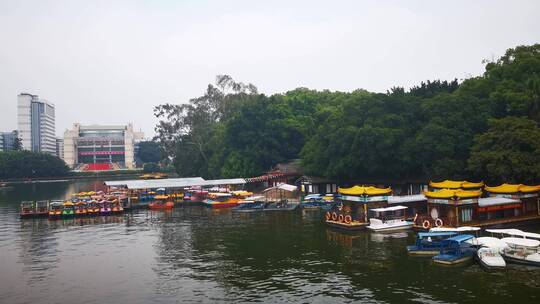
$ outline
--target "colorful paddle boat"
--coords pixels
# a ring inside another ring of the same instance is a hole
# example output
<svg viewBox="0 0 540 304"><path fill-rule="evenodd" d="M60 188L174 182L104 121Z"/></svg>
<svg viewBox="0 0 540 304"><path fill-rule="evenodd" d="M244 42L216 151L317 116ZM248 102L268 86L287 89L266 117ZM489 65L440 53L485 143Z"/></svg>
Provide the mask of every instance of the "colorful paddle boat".
<svg viewBox="0 0 540 304"><path fill-rule="evenodd" d="M238 205L238 201L237 200L232 198L232 194L230 193L209 193L207 198L204 203L206 207L215 208L225 208L234 207Z"/></svg>
<svg viewBox="0 0 540 304"><path fill-rule="evenodd" d="M75 206L73 202L69 201L68 201L63 204L62 216L65 217L73 217L75 214Z"/></svg>
<svg viewBox="0 0 540 304"><path fill-rule="evenodd" d="M107 215L111 214L112 210L110 204L110 202L105 200L103 200L98 202L99 211L99 215Z"/></svg>
<svg viewBox="0 0 540 304"><path fill-rule="evenodd" d="M94 200L91 201L86 203L86 207L87 215L90 216L95 216L99 215L100 211L100 208L98 203Z"/></svg>
<svg viewBox="0 0 540 304"><path fill-rule="evenodd" d="M462 234L446 239L441 242L440 250L439 254L433 257L432 259L434 263L445 265L455 265L463 263L471 260L476 252L476 250L469 243L465 242L474 238L474 235Z"/></svg>
<svg viewBox="0 0 540 304"><path fill-rule="evenodd" d="M171 198L167 195L157 195L154 197L154 201L153 201L148 205L150 210L170 210L174 208L174 202L169 199Z"/></svg>
<svg viewBox="0 0 540 304"><path fill-rule="evenodd" d="M35 213L35 206L34 202L30 201L22 201L20 205L20 218L29 218L34 217Z"/></svg>
<svg viewBox="0 0 540 304"><path fill-rule="evenodd" d="M80 201L81 202L77 202L73 205L75 205L75 216L79 216L78 217L82 216L86 216L87 214L87 203Z"/></svg>
<svg viewBox="0 0 540 304"><path fill-rule="evenodd" d="M48 216L49 208L49 203L50 202L42 200L44 201L37 201L35 207L35 216L38 217L46 217Z"/></svg>
<svg viewBox="0 0 540 304"><path fill-rule="evenodd" d="M457 232L418 232L416 240L415 245L411 245L407 246L407 250L409 255L418 256L434 256L440 253L440 249L441 243L443 240L457 235Z"/></svg>
<svg viewBox="0 0 540 304"><path fill-rule="evenodd" d="M112 213L115 214L119 214L123 212L124 210L124 209L120 201L118 200L114 200L112 203Z"/></svg>
<svg viewBox="0 0 540 304"><path fill-rule="evenodd" d="M62 214L64 209L63 202L61 201L52 201L49 206L49 210L48 215L49 219L58 219L62 217Z"/></svg>

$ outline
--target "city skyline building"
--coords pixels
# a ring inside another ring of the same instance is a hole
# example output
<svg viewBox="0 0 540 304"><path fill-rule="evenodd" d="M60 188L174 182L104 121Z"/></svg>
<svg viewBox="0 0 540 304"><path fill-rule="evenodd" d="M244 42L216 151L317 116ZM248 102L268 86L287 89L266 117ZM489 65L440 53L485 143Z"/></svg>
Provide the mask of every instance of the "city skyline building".
<svg viewBox="0 0 540 304"><path fill-rule="evenodd" d="M0 132L0 151L7 151L14 150L14 144L15 140L18 136L18 134L17 130L14 130L10 132Z"/></svg>
<svg viewBox="0 0 540 304"><path fill-rule="evenodd" d="M46 100L40 99L37 95L33 95L28 93L22 93L18 95L17 106L18 135L21 140L22 149L31 151L48 153L56 155L55 115L55 106Z"/></svg>
<svg viewBox="0 0 540 304"><path fill-rule="evenodd" d="M130 169L135 168L135 144L144 138L143 132L135 132L131 123L126 125L82 125L79 123L74 123L72 129L69 129L64 132L64 145L63 158L67 165L75 169L79 168L84 170L85 165L92 165L92 167L108 170L119 168L126 168Z"/></svg>

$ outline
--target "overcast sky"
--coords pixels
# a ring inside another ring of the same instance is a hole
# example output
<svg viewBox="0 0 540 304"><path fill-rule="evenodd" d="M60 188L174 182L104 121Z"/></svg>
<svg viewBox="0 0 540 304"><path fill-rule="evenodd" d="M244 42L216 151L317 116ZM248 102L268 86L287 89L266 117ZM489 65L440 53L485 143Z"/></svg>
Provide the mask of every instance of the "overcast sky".
<svg viewBox="0 0 540 304"><path fill-rule="evenodd" d="M299 87L348 91L360 88L383 93L392 86L409 87L427 79L462 79L481 74L483 70L482 59L498 58L509 47L540 42L540 1L263 1L82 1L44 1L0 0L0 130L16 129L16 97L21 92L30 92L56 104L56 132L59 136L76 121L85 124L123 124L131 122L149 136L153 136L153 106L167 102L181 103L201 94L217 74L230 74L235 80L254 83L260 91L268 94L282 92Z"/></svg>

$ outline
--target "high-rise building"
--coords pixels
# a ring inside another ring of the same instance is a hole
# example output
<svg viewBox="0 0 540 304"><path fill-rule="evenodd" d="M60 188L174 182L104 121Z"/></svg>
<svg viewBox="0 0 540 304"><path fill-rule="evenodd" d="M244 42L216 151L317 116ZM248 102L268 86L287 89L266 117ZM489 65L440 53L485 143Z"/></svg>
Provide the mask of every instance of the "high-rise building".
<svg viewBox="0 0 540 304"><path fill-rule="evenodd" d="M143 132L134 132L132 124L117 126L93 125L84 126L76 122L72 129L66 130L64 134L64 160L68 166L84 170L85 165L91 165L85 167L95 168L95 170L107 170L125 167L130 169L135 167L134 152L135 143L144 137Z"/></svg>
<svg viewBox="0 0 540 304"><path fill-rule="evenodd" d="M36 95L25 93L18 94L18 132L21 139L22 149L37 152L43 152L52 154L56 154L55 118L55 108L53 104L45 100L41 99Z"/></svg>
<svg viewBox="0 0 540 304"><path fill-rule="evenodd" d="M14 143L17 137L18 137L18 133L16 130L9 132L1 132L0 135L0 151L6 151L13 150L14 148Z"/></svg>
<svg viewBox="0 0 540 304"><path fill-rule="evenodd" d="M57 138L56 141L56 156L61 159L64 159L64 140L60 138Z"/></svg>

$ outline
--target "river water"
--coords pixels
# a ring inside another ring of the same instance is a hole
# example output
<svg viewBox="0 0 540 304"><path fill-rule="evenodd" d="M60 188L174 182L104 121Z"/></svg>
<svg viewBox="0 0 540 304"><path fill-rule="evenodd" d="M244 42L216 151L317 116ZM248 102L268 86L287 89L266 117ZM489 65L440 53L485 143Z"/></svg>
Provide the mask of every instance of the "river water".
<svg viewBox="0 0 540 304"><path fill-rule="evenodd" d="M346 234L327 229L322 221L322 214L314 210L283 214L234 214L229 210L213 210L202 207L181 207L168 212L137 211L120 216L52 221L18 219L18 205L21 200L57 199L66 198L73 192L99 190L103 181L93 180L40 184L22 184L0 190L0 303L198 303L245 302L346 303L351 302L374 303L540 303L540 268L510 265L506 271L488 272L475 263L458 267L442 267L431 263L429 258L409 258L404 247L414 242L413 232L382 235L365 232ZM532 226L525 229L538 232L540 226Z"/></svg>

